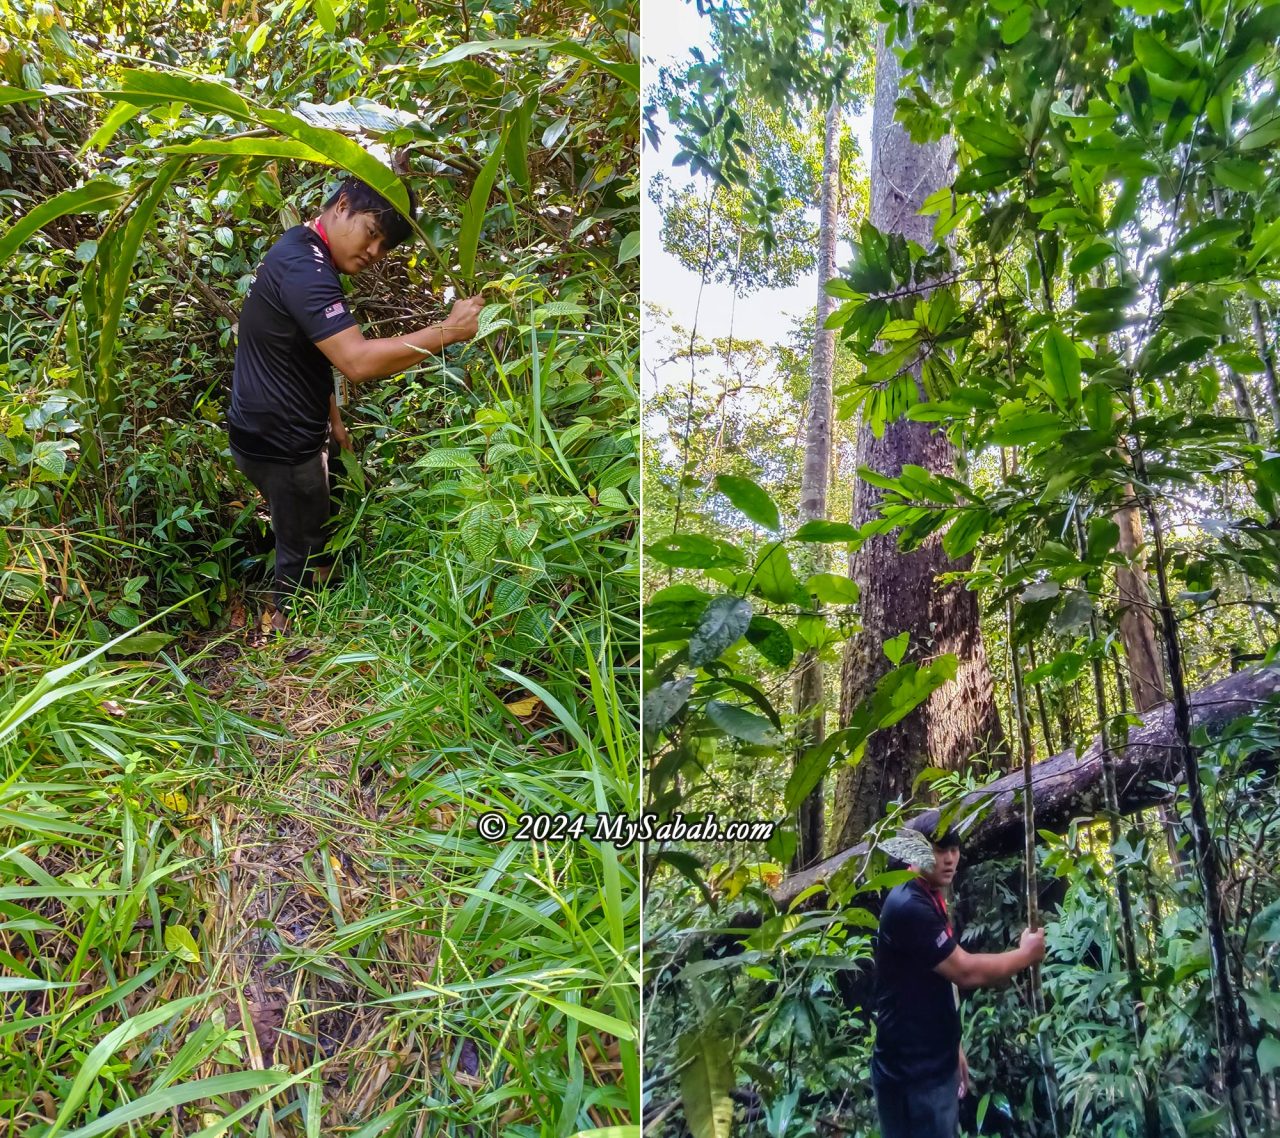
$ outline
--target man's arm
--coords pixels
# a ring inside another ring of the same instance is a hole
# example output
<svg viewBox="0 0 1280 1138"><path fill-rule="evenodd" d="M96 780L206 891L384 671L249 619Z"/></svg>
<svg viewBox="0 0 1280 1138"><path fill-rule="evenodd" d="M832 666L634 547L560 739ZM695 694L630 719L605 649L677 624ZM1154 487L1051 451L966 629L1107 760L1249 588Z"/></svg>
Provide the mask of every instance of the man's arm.
<svg viewBox="0 0 1280 1138"><path fill-rule="evenodd" d="M478 328L478 315L484 303L480 296L457 301L445 321L402 336L366 339L358 327L353 326L324 339L316 341L316 345L339 371L351 381L358 382L393 375L421 362L426 355L441 353L448 345L467 340L474 336Z"/></svg>
<svg viewBox="0 0 1280 1138"><path fill-rule="evenodd" d="M1003 953L968 953L958 945L946 958L934 966L934 971L961 988L987 987L999 984L1044 959L1045 953L1044 931L1026 929L1022 934L1019 947Z"/></svg>

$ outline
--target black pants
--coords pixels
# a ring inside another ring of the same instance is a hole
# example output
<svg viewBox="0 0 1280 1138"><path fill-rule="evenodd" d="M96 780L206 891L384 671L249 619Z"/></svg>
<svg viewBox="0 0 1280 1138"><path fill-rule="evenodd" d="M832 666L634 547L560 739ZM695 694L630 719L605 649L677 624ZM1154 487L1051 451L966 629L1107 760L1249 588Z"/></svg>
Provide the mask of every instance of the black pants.
<svg viewBox="0 0 1280 1138"><path fill-rule="evenodd" d="M955 1138L958 1132L959 1101L958 1097L959 1069L954 1075L937 1084L921 1087L879 1082L872 1078L882 1138Z"/></svg>
<svg viewBox="0 0 1280 1138"><path fill-rule="evenodd" d="M231 452L236 465L267 499L275 542L274 596L277 609L285 612L293 595L306 581L308 569L325 564L323 550L328 539L327 527L330 516L330 495L327 451L323 450L303 463L295 465L258 460L245 455L232 447Z"/></svg>

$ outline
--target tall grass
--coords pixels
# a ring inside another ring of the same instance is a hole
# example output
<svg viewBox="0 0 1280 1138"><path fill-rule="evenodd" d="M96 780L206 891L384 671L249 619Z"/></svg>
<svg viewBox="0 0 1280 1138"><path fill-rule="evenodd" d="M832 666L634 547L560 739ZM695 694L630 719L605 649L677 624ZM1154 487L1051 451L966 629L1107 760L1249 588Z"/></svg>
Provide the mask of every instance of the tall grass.
<svg viewBox="0 0 1280 1138"><path fill-rule="evenodd" d="M121 657L79 627L43 638L12 613L0 686L0 1122L0 1135L359 1135L636 1133L639 891L635 852L583 842L486 842L475 830L479 813L637 811L637 588L634 347L625 311L519 314L514 302L487 317L510 322L473 349L469 388L457 374L422 374L348 416L366 442L367 494L351 490L340 527L342 581L298 606L295 637L248 654L230 637L185 638L149 654Z"/></svg>

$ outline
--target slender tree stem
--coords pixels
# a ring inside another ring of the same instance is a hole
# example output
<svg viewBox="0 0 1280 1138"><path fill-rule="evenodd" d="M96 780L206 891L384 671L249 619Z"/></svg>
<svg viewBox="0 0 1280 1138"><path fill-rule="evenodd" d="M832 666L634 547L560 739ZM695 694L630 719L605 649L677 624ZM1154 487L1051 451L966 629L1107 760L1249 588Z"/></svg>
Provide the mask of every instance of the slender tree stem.
<svg viewBox="0 0 1280 1138"><path fill-rule="evenodd" d="M1145 508L1152 528L1161 619L1172 692L1176 744L1185 775L1190 809L1191 833L1203 894L1214 986L1214 1009L1219 1048L1219 1064L1230 1111L1233 1138L1247 1138L1242 1095L1239 1031L1221 908L1221 878L1216 849L1210 830L1199 773L1197 749L1192 746L1190 713L1176 619L1173 611L1165 568L1163 529L1159 512L1148 498ZM1147 485L1144 458L1140 451L1134 456L1140 481Z"/></svg>

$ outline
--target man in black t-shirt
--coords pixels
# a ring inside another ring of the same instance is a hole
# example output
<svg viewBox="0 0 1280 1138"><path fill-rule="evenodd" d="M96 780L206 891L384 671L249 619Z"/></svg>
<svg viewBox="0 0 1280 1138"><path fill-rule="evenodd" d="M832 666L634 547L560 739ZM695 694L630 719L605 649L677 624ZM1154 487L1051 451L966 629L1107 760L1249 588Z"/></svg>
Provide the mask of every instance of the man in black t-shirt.
<svg viewBox="0 0 1280 1138"><path fill-rule="evenodd" d="M957 987L971 988L996 985L1045 958L1044 930L1023 930L1018 948L999 954L970 954L958 945L942 893L954 878L960 855L958 835L951 833L933 839L933 865L911 865L918 877L891 890L882 907L875 953L877 981L876 1011L877 1033L872 1059L872 1079L883 1138L956 1138L959 1100L968 1091L968 1073L961 1042Z"/></svg>
<svg viewBox="0 0 1280 1138"><path fill-rule="evenodd" d="M318 218L290 229L271 247L261 265L240 317L228 429L232 455L237 465L267 498L276 545L273 627L284 631L289 600L316 564L327 540L326 527L330 517L327 454L329 436L342 446L351 446L333 394L333 367L353 382L390 376L475 335L482 298L458 299L445 321L403 336L367 339L362 335L343 293L338 274L355 274L379 261L410 234L411 224L385 198L357 179L347 178L329 200Z"/></svg>

